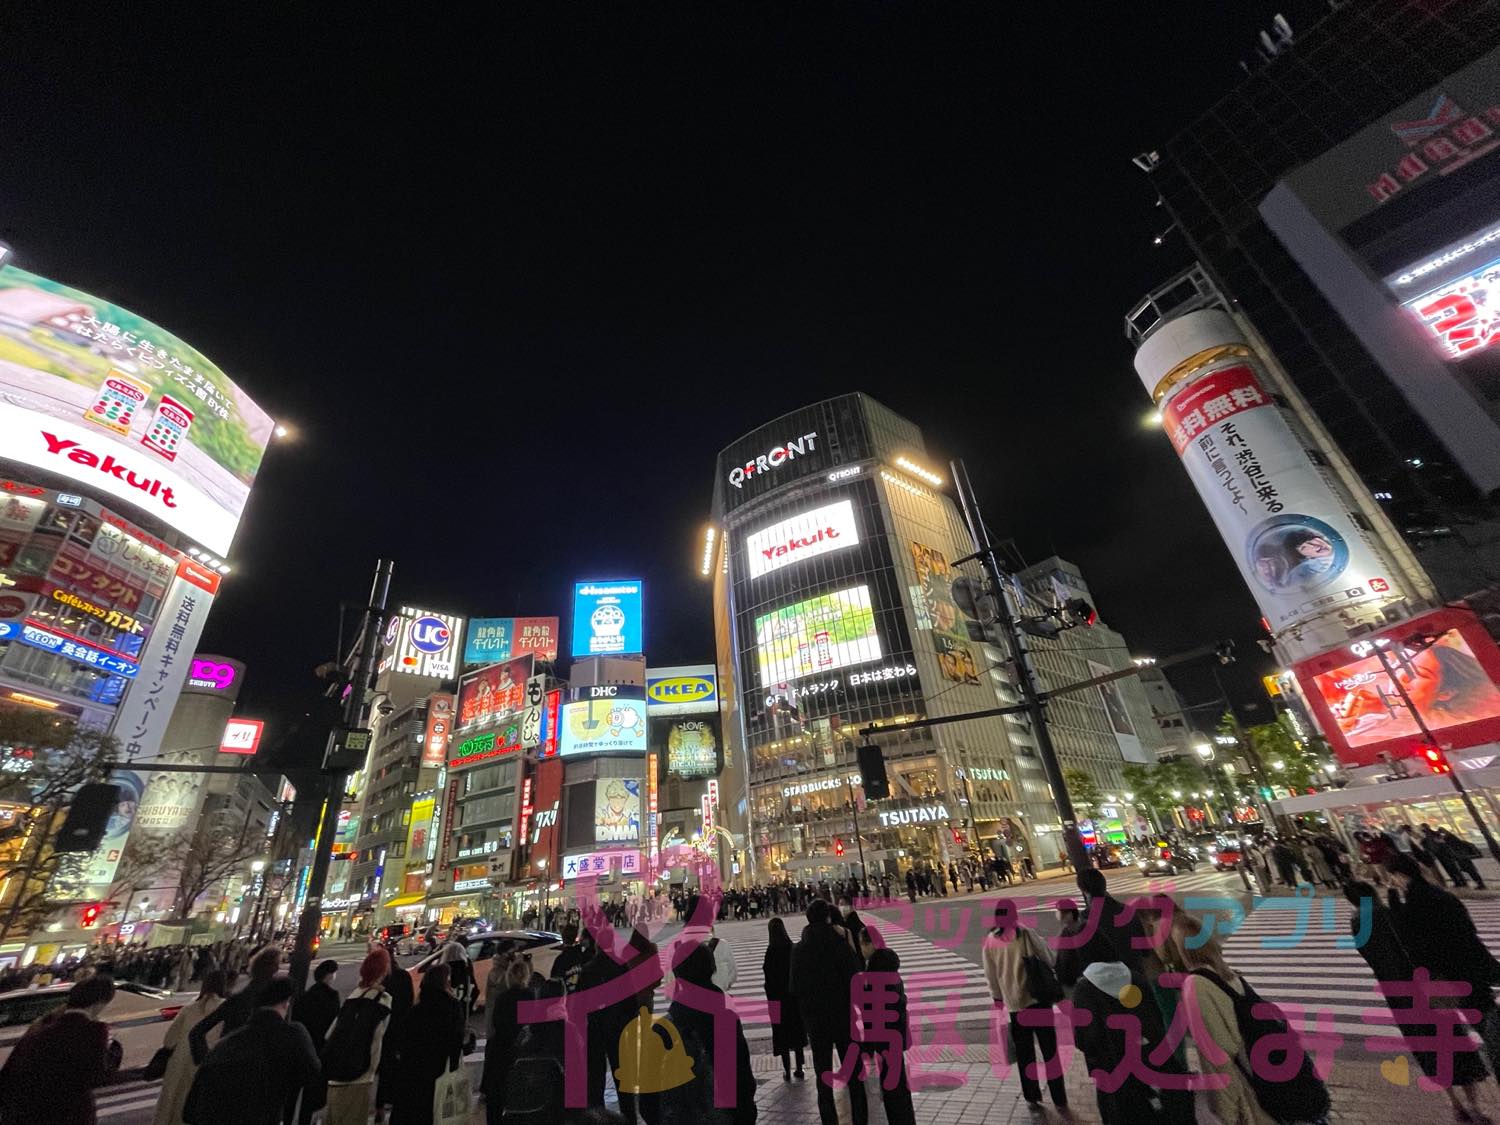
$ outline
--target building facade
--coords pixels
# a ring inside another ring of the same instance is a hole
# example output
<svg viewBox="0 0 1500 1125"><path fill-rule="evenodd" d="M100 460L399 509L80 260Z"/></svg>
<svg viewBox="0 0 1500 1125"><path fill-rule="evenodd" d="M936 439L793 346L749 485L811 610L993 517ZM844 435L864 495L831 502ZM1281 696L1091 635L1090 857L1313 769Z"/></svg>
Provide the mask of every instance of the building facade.
<svg viewBox="0 0 1500 1125"><path fill-rule="evenodd" d="M942 865L1003 846L1047 865L1061 856L1057 819L1025 717L1014 716L873 735L884 753L892 796L877 803L866 799L856 757L862 728L901 719L957 714L1018 701L994 653L986 653L979 628L958 610L950 585L959 574L977 578L977 566L953 562L973 552L963 521L928 458L918 427L864 394L847 394L785 414L730 444L718 457L707 573L712 577L726 745L746 762L745 788L725 803L745 801L748 875L758 881L855 874L900 874L914 863Z"/></svg>

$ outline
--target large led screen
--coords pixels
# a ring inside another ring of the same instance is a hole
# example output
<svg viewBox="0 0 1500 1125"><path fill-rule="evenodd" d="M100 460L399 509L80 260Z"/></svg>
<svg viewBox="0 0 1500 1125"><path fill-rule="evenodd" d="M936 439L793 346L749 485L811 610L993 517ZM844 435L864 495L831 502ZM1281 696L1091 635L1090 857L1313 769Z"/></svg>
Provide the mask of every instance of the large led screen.
<svg viewBox="0 0 1500 1125"><path fill-rule="evenodd" d="M745 553L750 576L756 578L784 567L820 555L858 545L860 539L851 501L847 499L810 510L761 529L747 536L745 543Z"/></svg>
<svg viewBox="0 0 1500 1125"><path fill-rule="evenodd" d="M636 842L641 836L641 779L616 779L596 781L595 826L595 840L600 843L613 842Z"/></svg>
<svg viewBox="0 0 1500 1125"><path fill-rule="evenodd" d="M604 698L567 703L562 707L559 754L563 757L603 754L645 753L647 741L647 721L646 704L643 699Z"/></svg>
<svg viewBox="0 0 1500 1125"><path fill-rule="evenodd" d="M85 488L124 500L219 554L227 554L274 425L273 420L214 364L173 334L104 299L9 266L0 270L0 456L74 480Z"/></svg>
<svg viewBox="0 0 1500 1125"><path fill-rule="evenodd" d="M1419 754L1424 741L1413 707L1444 749L1461 749L1500 739L1500 650L1468 610L1443 610L1352 642L1341 658L1326 656L1296 666L1297 678L1340 759L1347 765L1372 765L1383 751L1403 758Z"/></svg>
<svg viewBox="0 0 1500 1125"><path fill-rule="evenodd" d="M596 580L576 583L573 607L572 656L577 657L639 653L643 651L643 602L642 583L638 580Z"/></svg>
<svg viewBox="0 0 1500 1125"><path fill-rule="evenodd" d="M862 585L809 598L755 618L758 668L762 685L770 686L880 659L883 654L868 586Z"/></svg>
<svg viewBox="0 0 1500 1125"><path fill-rule="evenodd" d="M526 686L533 673L534 657L527 656L491 665L463 677L459 683L457 729L460 733L494 724L520 712L525 705Z"/></svg>

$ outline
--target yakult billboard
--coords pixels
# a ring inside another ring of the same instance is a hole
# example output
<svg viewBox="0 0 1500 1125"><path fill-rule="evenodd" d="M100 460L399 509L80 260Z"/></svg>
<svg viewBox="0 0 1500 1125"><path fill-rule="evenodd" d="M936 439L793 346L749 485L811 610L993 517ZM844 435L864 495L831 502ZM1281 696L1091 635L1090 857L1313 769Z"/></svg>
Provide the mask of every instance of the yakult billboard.
<svg viewBox="0 0 1500 1125"><path fill-rule="evenodd" d="M847 499L810 510L761 529L747 536L745 543L745 552L751 579L812 557L858 545L860 540L851 500Z"/></svg>
<svg viewBox="0 0 1500 1125"><path fill-rule="evenodd" d="M1266 377L1230 316L1207 308L1170 321L1146 338L1135 358L1136 371L1158 402L1167 433L1274 634L1356 605L1377 605L1403 596L1391 569L1369 535L1348 515L1351 506L1312 458L1273 399Z"/></svg>
<svg viewBox="0 0 1500 1125"><path fill-rule="evenodd" d="M0 456L75 480L85 488L124 500L218 553L226 555L274 425L271 418L205 357L169 332L108 301L10 266L0 272Z"/></svg>

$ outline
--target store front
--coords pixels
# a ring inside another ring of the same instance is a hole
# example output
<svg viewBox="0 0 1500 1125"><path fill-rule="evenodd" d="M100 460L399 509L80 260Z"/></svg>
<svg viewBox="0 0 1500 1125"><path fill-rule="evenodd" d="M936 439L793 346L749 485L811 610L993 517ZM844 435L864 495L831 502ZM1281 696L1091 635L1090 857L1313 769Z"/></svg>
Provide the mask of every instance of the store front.
<svg viewBox="0 0 1500 1125"><path fill-rule="evenodd" d="M1449 775L1427 775L1382 783L1360 785L1272 802L1273 812L1297 818L1311 818L1320 825L1323 820L1343 835L1347 843L1355 830L1382 828L1396 830L1408 824L1418 832L1423 824L1446 829L1482 849L1487 848L1482 834L1462 797L1456 792ZM1462 780L1475 808L1493 837L1500 838L1500 766L1469 770L1460 761L1455 768L1463 769Z"/></svg>

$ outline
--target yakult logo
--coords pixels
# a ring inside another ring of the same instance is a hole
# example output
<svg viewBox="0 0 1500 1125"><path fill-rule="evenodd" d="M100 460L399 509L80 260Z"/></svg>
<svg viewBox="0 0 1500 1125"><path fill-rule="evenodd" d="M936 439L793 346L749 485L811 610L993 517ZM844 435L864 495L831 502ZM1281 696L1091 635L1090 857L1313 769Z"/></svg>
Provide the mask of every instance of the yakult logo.
<svg viewBox="0 0 1500 1125"><path fill-rule="evenodd" d="M177 501L170 486L163 486L160 480L131 469L108 454L102 456L84 448L75 440L60 438L43 430L42 435L47 445L47 453L59 455L66 454L67 458L75 463L96 469L124 483L158 498L169 508L177 508Z"/></svg>
<svg viewBox="0 0 1500 1125"><path fill-rule="evenodd" d="M817 432L813 432L775 447L768 452L746 462L744 466L732 469L728 475L729 483L737 489L742 488L745 480L756 473L765 473L798 456L816 449Z"/></svg>
<svg viewBox="0 0 1500 1125"><path fill-rule="evenodd" d="M747 561L751 577L756 578L804 559L858 545L860 539L851 500L841 500L794 516L753 533L746 540Z"/></svg>

